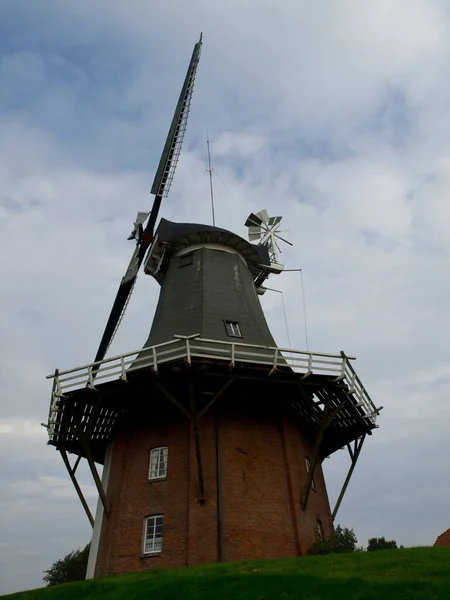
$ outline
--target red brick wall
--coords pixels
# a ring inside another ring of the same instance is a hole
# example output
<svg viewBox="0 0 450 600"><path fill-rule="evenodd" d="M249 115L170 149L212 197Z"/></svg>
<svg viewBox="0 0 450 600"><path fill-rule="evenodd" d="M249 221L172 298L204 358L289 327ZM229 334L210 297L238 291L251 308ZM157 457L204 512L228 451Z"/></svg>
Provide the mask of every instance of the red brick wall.
<svg viewBox="0 0 450 600"><path fill-rule="evenodd" d="M439 535L434 544L434 546L446 547L450 547L450 529L448 529L440 535Z"/></svg>
<svg viewBox="0 0 450 600"><path fill-rule="evenodd" d="M316 491L311 491L306 510L300 511L300 495L307 476L304 456L311 456L313 441L306 431L301 431L292 416L280 415L252 416L222 412L216 419L212 411L200 419L199 428L204 478L205 500L200 501L197 465L192 427L184 415L168 419L163 418L119 432L115 438L107 494L111 507L110 518L104 517L97 561L96 576L217 561L219 557L217 488L217 423L219 430L222 533L223 560L279 557L306 554L317 539L317 518L322 521L325 535L332 533L332 523L324 479L320 465L316 466L315 478ZM142 557L142 546L144 518L152 514L164 514L163 549L160 555ZM168 475L165 480L148 482L148 473L150 449L159 446L168 446Z"/></svg>

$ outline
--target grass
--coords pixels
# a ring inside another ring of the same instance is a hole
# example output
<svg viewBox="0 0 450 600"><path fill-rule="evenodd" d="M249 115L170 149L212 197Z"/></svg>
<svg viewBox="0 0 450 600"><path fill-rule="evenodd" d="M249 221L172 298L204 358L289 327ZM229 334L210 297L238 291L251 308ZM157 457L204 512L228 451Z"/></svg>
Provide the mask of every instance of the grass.
<svg viewBox="0 0 450 600"><path fill-rule="evenodd" d="M433 600L450 599L450 548L427 548L418 548L347 554L205 565L193 567L159 570L73 583L3 596L2 600L207 600L414 600Z"/></svg>

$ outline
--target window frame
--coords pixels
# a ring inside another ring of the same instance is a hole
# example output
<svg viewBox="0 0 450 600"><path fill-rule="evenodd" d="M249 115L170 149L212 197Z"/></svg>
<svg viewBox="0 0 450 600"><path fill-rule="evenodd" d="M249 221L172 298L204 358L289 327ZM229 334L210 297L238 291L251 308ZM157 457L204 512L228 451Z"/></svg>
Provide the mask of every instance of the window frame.
<svg viewBox="0 0 450 600"><path fill-rule="evenodd" d="M224 324L226 332L228 336L228 337L243 338L242 332L238 321L224 320ZM236 328L237 332L237 333L234 332L234 328ZM231 334L229 328L229 326L231 329Z"/></svg>
<svg viewBox="0 0 450 600"><path fill-rule="evenodd" d="M316 519L317 535L318 533L319 542L322 543L325 541L324 531L323 528L323 524L321 520L320 519Z"/></svg>
<svg viewBox="0 0 450 600"><path fill-rule="evenodd" d="M164 514L156 514L154 515L149 515L144 518L143 538L142 547L142 556L152 556L162 554L163 541ZM160 548L156 550L146 551L147 535L149 524L153 519L153 523L154 531L152 541L154 547L156 538L156 528L158 525L157 520L161 518L161 534L160 538L161 542L160 544Z"/></svg>
<svg viewBox="0 0 450 600"><path fill-rule="evenodd" d="M161 446L150 449L149 460L148 477L148 481L155 481L162 480L167 478L168 466L168 446ZM157 456L156 467L156 472L159 473L160 455L161 451L166 453L164 457L165 463L165 471L164 475L156 475L152 477L152 458L155 452L158 452Z"/></svg>
<svg viewBox="0 0 450 600"><path fill-rule="evenodd" d="M308 475L311 469L311 462L309 458L307 457L305 457L305 461L307 473ZM317 492L317 490L314 479L314 475L312 478L311 485L311 489L316 492Z"/></svg>

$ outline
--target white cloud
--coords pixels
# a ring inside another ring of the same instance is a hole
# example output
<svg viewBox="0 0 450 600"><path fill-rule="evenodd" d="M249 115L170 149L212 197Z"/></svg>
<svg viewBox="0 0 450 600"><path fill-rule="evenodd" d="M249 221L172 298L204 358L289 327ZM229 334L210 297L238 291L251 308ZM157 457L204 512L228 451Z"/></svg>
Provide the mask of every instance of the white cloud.
<svg viewBox="0 0 450 600"><path fill-rule="evenodd" d="M215 155L216 157L221 158L227 157L232 160L238 159L241 157L247 157L259 151L266 145L266 141L264 137L260 135L236 132L223 132L214 143Z"/></svg>
<svg viewBox="0 0 450 600"><path fill-rule="evenodd" d="M72 500L74 497L74 490L70 480L66 477L62 478L48 475L38 476L36 481L25 480L16 482L11 485L11 490L13 494L22 499L33 499L34 502L40 495L45 500ZM96 486L92 485L88 487L84 486L83 494L87 498L97 498Z"/></svg>
<svg viewBox="0 0 450 600"><path fill-rule="evenodd" d="M42 438L43 429L40 425L32 421L16 419L12 420L0 420L0 435L5 436L11 435L12 436L19 436L26 439L37 437Z"/></svg>

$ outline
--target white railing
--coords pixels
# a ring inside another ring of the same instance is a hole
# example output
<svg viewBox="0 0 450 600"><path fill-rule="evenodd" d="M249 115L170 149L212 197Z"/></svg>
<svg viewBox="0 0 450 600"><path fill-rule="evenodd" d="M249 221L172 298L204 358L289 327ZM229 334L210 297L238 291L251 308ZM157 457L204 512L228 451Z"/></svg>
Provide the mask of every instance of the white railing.
<svg viewBox="0 0 450 600"><path fill-rule="evenodd" d="M350 363L355 358L347 356L343 353L333 354L207 339L196 336L174 336L173 340L154 346L140 349L63 371L57 370L46 378L54 378L48 424L49 435L53 435L56 416L59 410L57 402L69 392L85 387L95 388L97 383L121 379L127 382L127 377L130 372L148 368L156 372L161 365L181 359L190 364L193 358L203 358L225 360L233 367L235 363L253 363L270 366L269 374L273 374L279 367L290 367L293 371L306 377L312 374L316 374L332 376L347 386L349 391L357 399L357 405L363 409L364 417L375 424L377 410Z"/></svg>

